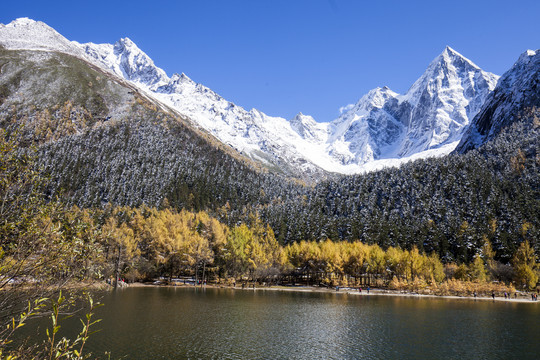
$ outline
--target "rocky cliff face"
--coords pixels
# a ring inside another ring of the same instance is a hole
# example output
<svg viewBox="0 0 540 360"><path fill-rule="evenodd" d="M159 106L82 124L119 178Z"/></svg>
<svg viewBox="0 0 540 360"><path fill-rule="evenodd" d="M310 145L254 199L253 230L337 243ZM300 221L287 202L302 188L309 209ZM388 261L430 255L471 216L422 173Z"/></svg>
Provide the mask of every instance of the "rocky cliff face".
<svg viewBox="0 0 540 360"><path fill-rule="evenodd" d="M365 96L353 107L333 123L335 141L341 141L348 153L342 150L340 160L346 162L367 162L380 159L402 158L433 149L438 149L459 141L470 121L479 110L489 93L494 89L498 79L496 75L483 71L473 63L448 46L428 67L424 74L418 79L404 95L400 95L387 88L373 90Z"/></svg>
<svg viewBox="0 0 540 360"><path fill-rule="evenodd" d="M512 68L502 76L497 86L487 99L467 130L456 149L457 152L463 153L471 149L476 148L495 137L504 128L510 125L528 109L540 107L540 50L529 50L522 54Z"/></svg>

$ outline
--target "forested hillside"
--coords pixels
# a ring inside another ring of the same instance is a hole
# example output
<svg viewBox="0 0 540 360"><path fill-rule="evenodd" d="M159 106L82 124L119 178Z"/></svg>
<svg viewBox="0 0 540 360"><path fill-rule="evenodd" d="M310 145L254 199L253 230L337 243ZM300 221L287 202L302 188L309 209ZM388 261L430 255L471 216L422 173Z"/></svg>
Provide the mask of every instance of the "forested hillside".
<svg viewBox="0 0 540 360"><path fill-rule="evenodd" d="M36 145L39 149L39 164L53 180L48 190L51 196L61 195L66 202L84 207L99 207L105 204L165 206L198 210L225 208L237 217L248 204L264 204L277 197L295 197L303 187L279 174L270 173L261 166L245 158L197 128L186 119L148 98L138 90L119 79L74 57L62 53L0 50L0 126L11 131L19 129L26 145Z"/></svg>
<svg viewBox="0 0 540 360"><path fill-rule="evenodd" d="M493 244L499 259L507 263L516 248L524 239L529 239L539 252L540 218L540 112L537 107L524 112L518 122L506 129L493 141L487 143L481 148L462 155L453 155L436 159L421 160L396 168L391 168L369 174L344 177L338 180L321 183L303 197L273 204L262 211L263 216L274 228L277 238L286 242L308 239L357 239L370 244L376 243L382 246L418 247L425 252L437 252L443 260L470 261L479 250L486 235Z"/></svg>
<svg viewBox="0 0 540 360"><path fill-rule="evenodd" d="M398 168L391 168L364 175L346 176L311 187L300 186L274 175L255 172L243 163L234 160L204 142L196 142L189 138L189 131L181 128L174 130L144 121L119 123L47 144L41 148L41 162L54 177L57 190L66 189L69 202L84 207L99 207L103 204L169 206L180 209L209 211L231 226L247 220L250 213L257 212L274 230L281 244L304 240L356 240L385 247L398 246L409 249L415 246L428 253L435 252L445 261L469 262L477 254L485 235L492 241L499 261L508 262L521 240L528 239L538 249L536 242L540 229L539 142L538 110L534 110L492 142L467 154L417 161Z"/></svg>
<svg viewBox="0 0 540 360"><path fill-rule="evenodd" d="M415 246L427 253L436 252L443 261L470 262L479 251L485 236L493 243L497 260L507 264L520 243L527 238L539 252L538 236L540 231L539 148L539 110L535 106L521 111L515 123L481 148L464 154L413 162L398 168L390 168L363 175L336 177L313 186L307 186L246 159L208 134L195 127L192 123L115 76L72 56L51 52L0 50L0 125L7 130L19 129L26 145L38 146L39 165L52 180L46 191L50 199L58 196L69 205L98 209L110 204L121 206L147 206L209 212L230 227L247 221L254 213L271 226L279 243L286 244L303 240L346 240L411 249Z"/></svg>
<svg viewBox="0 0 540 360"><path fill-rule="evenodd" d="M292 196L298 186L278 176L255 170L244 162L236 159L199 137L188 128L169 118L153 113L136 114L132 119L118 122L95 130L86 131L79 135L66 137L56 142L48 143L40 148L40 157L43 165L56 181L54 192L65 191L69 202L85 207L98 207L106 203L134 206L144 204L155 206L169 206L194 210L228 208L232 212L252 203L265 203L282 191Z"/></svg>

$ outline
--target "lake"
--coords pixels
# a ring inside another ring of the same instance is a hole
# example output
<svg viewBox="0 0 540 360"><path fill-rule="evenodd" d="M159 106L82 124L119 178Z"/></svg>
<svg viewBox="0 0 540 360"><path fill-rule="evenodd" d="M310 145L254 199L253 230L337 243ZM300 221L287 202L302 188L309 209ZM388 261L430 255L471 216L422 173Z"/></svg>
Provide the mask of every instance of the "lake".
<svg viewBox="0 0 540 360"><path fill-rule="evenodd" d="M253 290L139 287L123 289L105 294L101 300L106 305L98 310L97 316L104 320L96 326L103 330L93 335L88 347L96 356L110 350L114 360L123 357L129 359L471 359L538 359L540 352L540 304L501 302L479 300L355 295L343 293L325 293Z"/></svg>

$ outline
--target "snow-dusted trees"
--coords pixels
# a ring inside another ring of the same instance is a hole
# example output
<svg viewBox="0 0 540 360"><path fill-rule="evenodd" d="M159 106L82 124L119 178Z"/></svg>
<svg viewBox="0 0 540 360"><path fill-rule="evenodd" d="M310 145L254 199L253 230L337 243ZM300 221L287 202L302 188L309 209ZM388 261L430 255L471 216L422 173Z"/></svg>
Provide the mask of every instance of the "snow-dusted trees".
<svg viewBox="0 0 540 360"><path fill-rule="evenodd" d="M418 161L368 174L349 176L328 175L328 179L313 186L307 186L263 167L243 157L207 134L193 127L189 121L161 109L137 93L102 79L81 93L71 94L63 87L48 90L59 96L43 98L38 107L23 103L1 108L0 126L7 128L24 121L26 139L40 146L40 161L53 179L46 191L47 195L61 194L65 202L83 207L103 207L107 202L119 206L150 206L175 210L206 211L232 227L249 221L249 213L258 213L264 223L269 224L280 244L306 240L359 240L366 244L378 244L383 249L398 246L409 251L416 246L420 252L436 252L444 262L472 262L487 235L495 252L495 264L508 264L523 237L520 227L523 223L531 224L527 236L533 240L540 236L540 181L538 161L540 132L538 108L526 110L518 121L480 149L465 154ZM32 97L41 99L38 89L32 89ZM96 78L92 69L84 78ZM539 253L538 241L530 244ZM27 63L24 68L33 68L36 63Z"/></svg>
<svg viewBox="0 0 540 360"><path fill-rule="evenodd" d="M271 204L261 210L261 216L272 225L277 237L286 242L307 239L358 240L370 244L376 243L384 248L398 246L411 250L415 245L421 251L437 253L443 261L472 262L484 244L484 238L488 239L495 254L483 260L489 271L498 272L497 278L504 277L507 272L501 265L509 263L519 243L525 238L534 239L540 237L540 178L538 160L540 152L540 126L526 126L526 120L504 131L500 136L480 149L461 155L452 155L442 158L421 160L401 166L363 175L346 176L320 183L302 196ZM540 245L536 241L532 246L538 254ZM528 224L526 232L522 232L522 224Z"/></svg>

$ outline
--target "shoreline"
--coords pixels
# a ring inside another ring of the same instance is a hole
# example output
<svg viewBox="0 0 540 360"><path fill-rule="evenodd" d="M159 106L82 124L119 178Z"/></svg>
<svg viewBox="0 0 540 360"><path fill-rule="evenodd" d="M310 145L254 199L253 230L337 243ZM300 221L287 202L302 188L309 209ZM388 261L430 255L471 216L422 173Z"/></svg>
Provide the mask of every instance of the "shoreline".
<svg viewBox="0 0 540 360"><path fill-rule="evenodd" d="M497 295L494 299L490 296L471 296L449 295L421 294L396 290L378 289L380 288L370 289L369 293L363 288L361 293L357 289L349 288L342 288L338 291L331 288L325 288L313 286L284 286L252 287L236 287L225 285L208 284L203 286L198 286L186 284L170 285L140 283L137 282L129 284L121 289L133 287L178 288L206 288L225 289L241 291L277 291L300 292L346 294L356 296L384 296L435 299L468 300L491 301L503 302L540 304L540 301L534 301L530 299L530 294L527 294L527 297L521 295L517 298L505 298Z"/></svg>

